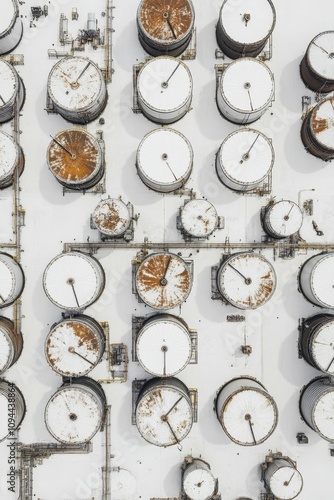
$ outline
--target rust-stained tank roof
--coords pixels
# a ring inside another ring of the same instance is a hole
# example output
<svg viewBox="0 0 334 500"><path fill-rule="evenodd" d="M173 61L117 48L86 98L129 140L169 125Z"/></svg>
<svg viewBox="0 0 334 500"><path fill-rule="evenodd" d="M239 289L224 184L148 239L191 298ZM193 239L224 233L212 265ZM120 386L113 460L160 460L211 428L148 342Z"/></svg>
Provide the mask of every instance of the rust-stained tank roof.
<svg viewBox="0 0 334 500"><path fill-rule="evenodd" d="M333 132L334 120L334 97L330 97L320 102L317 106L315 106L311 112L310 126L311 128L312 134L321 145L325 146L326 149L334 150L334 136Z"/></svg>
<svg viewBox="0 0 334 500"><path fill-rule="evenodd" d="M123 201L109 198L100 202L92 214L92 220L94 224L101 233L114 237L121 235L128 229L131 221L129 210Z"/></svg>
<svg viewBox="0 0 334 500"><path fill-rule="evenodd" d="M102 168L102 153L98 141L91 134L84 130L76 129L67 129L58 133L49 145L47 156L48 165L55 177L61 182L68 184L80 184L86 182L95 176L98 171Z"/></svg>

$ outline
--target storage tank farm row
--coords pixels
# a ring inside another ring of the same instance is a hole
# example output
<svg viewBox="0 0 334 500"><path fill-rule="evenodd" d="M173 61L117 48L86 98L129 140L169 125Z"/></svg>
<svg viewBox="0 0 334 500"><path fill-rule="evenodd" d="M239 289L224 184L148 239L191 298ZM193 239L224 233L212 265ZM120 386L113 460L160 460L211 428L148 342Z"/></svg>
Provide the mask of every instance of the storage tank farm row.
<svg viewBox="0 0 334 500"><path fill-rule="evenodd" d="M329 0L308 4L299 0L285 6L273 0L50 0L41 5L30 0L1 0L0 25L0 500L293 500L332 500L331 475L334 457L334 202L331 186L334 151L334 33Z"/></svg>

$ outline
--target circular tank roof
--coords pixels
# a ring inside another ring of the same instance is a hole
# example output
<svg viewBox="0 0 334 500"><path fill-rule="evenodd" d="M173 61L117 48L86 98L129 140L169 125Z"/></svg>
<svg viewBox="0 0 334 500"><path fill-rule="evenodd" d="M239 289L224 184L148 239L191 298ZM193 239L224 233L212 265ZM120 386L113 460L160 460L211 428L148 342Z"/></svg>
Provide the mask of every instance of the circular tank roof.
<svg viewBox="0 0 334 500"><path fill-rule="evenodd" d="M101 93L104 83L103 77L101 72L94 62L86 58L80 57L66 57L55 64L51 70L48 80L48 91L52 100L62 108L72 111L83 111L89 109L94 104Z"/></svg>
<svg viewBox="0 0 334 500"><path fill-rule="evenodd" d="M328 385L328 389L319 396L316 400L312 410L312 422L315 429L323 438L329 441L334 442L334 428L333 424L334 412L334 388Z"/></svg>
<svg viewBox="0 0 334 500"><path fill-rule="evenodd" d="M303 487L303 480L300 472L296 469L290 466L284 466L278 468L272 475L269 482L270 491L277 499L282 500L291 500L297 497L301 491Z"/></svg>
<svg viewBox="0 0 334 500"><path fill-rule="evenodd" d="M16 275L14 270L14 266L16 266L16 262L12 258L8 256L2 256L0 253L0 308L4 304L11 299L16 289L17 282Z"/></svg>
<svg viewBox="0 0 334 500"><path fill-rule="evenodd" d="M47 159L49 167L54 176L60 181L75 185L87 182L96 175L97 171L101 168L102 156L101 149L97 140L94 136L85 130L75 129L67 129L57 133L54 140L49 144L47 155Z"/></svg>
<svg viewBox="0 0 334 500"><path fill-rule="evenodd" d="M168 56L161 56L148 60L141 69L138 75L137 82L138 96L143 103L150 109L164 113L170 113L183 107L190 99L192 95L192 77L189 69L181 60Z"/></svg>
<svg viewBox="0 0 334 500"><path fill-rule="evenodd" d="M246 44L251 44L259 41L267 37L274 29L276 17L275 8L270 0L238 0L237 4L234 0L225 0L220 11L220 21L227 36L233 41Z"/></svg>
<svg viewBox="0 0 334 500"><path fill-rule="evenodd" d="M8 103L13 100L16 95L18 91L18 76L16 70L8 63L0 58L0 94L2 98L0 101L0 114L2 108Z"/></svg>
<svg viewBox="0 0 334 500"><path fill-rule="evenodd" d="M249 184L257 184L266 178L273 167L274 161L274 150L271 142L265 135L254 129L243 128L235 131L228 135L222 144L218 153L221 167L227 178L240 185Z"/></svg>
<svg viewBox="0 0 334 500"><path fill-rule="evenodd" d="M269 222L272 229L276 234L283 237L287 237L299 231L303 221L303 217L302 212L298 205L291 201L283 200L276 203L269 208L268 217Z"/></svg>
<svg viewBox="0 0 334 500"><path fill-rule="evenodd" d="M328 97L319 103L310 111L311 115L310 120L310 126L312 134L315 137L316 141L326 148L334 151L334 136L333 132L334 128L334 97Z"/></svg>
<svg viewBox="0 0 334 500"><path fill-rule="evenodd" d="M6 35L6 32L11 28L15 21L17 17L18 11L19 13L17 3L13 0L2 0L1 3L0 29L0 38Z"/></svg>
<svg viewBox="0 0 334 500"><path fill-rule="evenodd" d="M125 203L121 200L108 198L100 202L95 209L92 215L92 221L99 231L104 234L113 237L121 236L129 227L131 220L129 210Z"/></svg>
<svg viewBox="0 0 334 500"><path fill-rule="evenodd" d="M194 468L187 473L184 478L183 485L184 490L187 496L191 500L211 500L215 492L216 486L216 480L210 470L199 467Z"/></svg>
<svg viewBox="0 0 334 500"><path fill-rule="evenodd" d="M231 62L222 74L220 82L220 91L227 103L232 109L245 113L253 113L269 106L273 98L274 92L274 78L269 68L262 62L257 59L248 57L244 57Z"/></svg>
<svg viewBox="0 0 334 500"><path fill-rule="evenodd" d="M317 35L310 43L307 50L307 56L308 62L313 71L319 75L327 80L334 80L334 31L327 31Z"/></svg>
<svg viewBox="0 0 334 500"><path fill-rule="evenodd" d="M194 199L185 204L181 212L181 219L182 225L185 231L192 236L197 237L208 237L214 230L217 226L218 220L217 212L214 206L206 200L202 199Z"/></svg>
<svg viewBox="0 0 334 500"><path fill-rule="evenodd" d="M11 137L6 133L0 130L0 180L10 174L13 169L16 165L18 158L19 149L17 145Z"/></svg>
<svg viewBox="0 0 334 500"><path fill-rule="evenodd" d="M312 353L312 356L315 362L322 371L331 375L334 375L334 319L325 322L315 329L311 339L310 349Z"/></svg>
<svg viewBox="0 0 334 500"><path fill-rule="evenodd" d="M109 474L110 480L110 487L111 497L120 500L128 500L135 495L136 491L136 486L137 482L135 477L130 471L117 467L117 469L112 469Z"/></svg>
<svg viewBox="0 0 334 500"><path fill-rule="evenodd" d="M324 254L322 258L316 262L312 269L310 279L312 292L315 298L323 304L323 308L324 307L334 308L334 287L333 289L334 282L334 253L330 253L328 254Z"/></svg>
<svg viewBox="0 0 334 500"><path fill-rule="evenodd" d="M10 337L7 328L0 324L0 373L2 373L9 367L13 354L13 343Z"/></svg>

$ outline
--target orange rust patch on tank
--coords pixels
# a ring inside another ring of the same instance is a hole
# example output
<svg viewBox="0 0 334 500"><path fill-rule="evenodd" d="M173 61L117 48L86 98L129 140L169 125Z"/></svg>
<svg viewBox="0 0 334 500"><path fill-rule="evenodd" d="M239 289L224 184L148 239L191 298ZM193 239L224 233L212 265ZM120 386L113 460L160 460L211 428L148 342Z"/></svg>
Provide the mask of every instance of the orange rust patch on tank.
<svg viewBox="0 0 334 500"><path fill-rule="evenodd" d="M88 350L95 351L99 348L98 340L91 329L84 325L78 322L73 321L66 324L71 328L72 328L75 334L78 339L78 345L80 348L83 344L86 346Z"/></svg>
<svg viewBox="0 0 334 500"><path fill-rule="evenodd" d="M120 217L120 214L113 201L108 201L108 209L107 213L103 213L102 211L94 216L94 221L95 223L101 231L109 232L113 232L120 226L124 226L128 221Z"/></svg>
<svg viewBox="0 0 334 500"><path fill-rule="evenodd" d="M193 21L192 10L188 0L145 0L142 4L140 15L140 20L143 27L149 36L158 40L172 41L182 37L187 33ZM172 35L174 30L176 38ZM168 17L169 23L166 21Z"/></svg>
<svg viewBox="0 0 334 500"><path fill-rule="evenodd" d="M329 128L329 124L327 119L316 119L316 117L313 117L312 120L312 129L315 134L317 134L323 132Z"/></svg>

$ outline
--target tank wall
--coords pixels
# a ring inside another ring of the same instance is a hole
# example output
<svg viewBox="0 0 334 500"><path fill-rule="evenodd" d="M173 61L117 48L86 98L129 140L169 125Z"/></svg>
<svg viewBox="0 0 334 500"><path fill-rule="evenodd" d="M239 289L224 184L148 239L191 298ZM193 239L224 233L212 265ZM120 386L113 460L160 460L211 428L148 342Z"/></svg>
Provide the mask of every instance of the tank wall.
<svg viewBox="0 0 334 500"><path fill-rule="evenodd" d="M0 38L0 56L10 52L14 50L21 40L23 33L23 25L21 19L17 18L12 29L8 32L4 36Z"/></svg>

